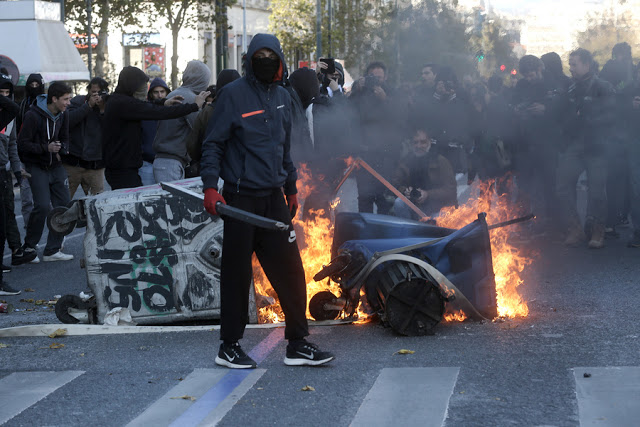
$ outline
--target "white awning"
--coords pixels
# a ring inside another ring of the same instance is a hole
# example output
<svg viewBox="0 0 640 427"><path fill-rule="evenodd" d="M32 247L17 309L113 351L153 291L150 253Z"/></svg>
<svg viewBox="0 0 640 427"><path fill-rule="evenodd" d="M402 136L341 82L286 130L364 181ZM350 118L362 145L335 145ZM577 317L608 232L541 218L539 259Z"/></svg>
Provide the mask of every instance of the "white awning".
<svg viewBox="0 0 640 427"><path fill-rule="evenodd" d="M24 85L29 74L40 73L47 83L55 80L72 81L89 81L88 69L61 21L28 19L20 20L11 20L1 19L0 24L0 53L9 57L17 64L20 72L19 85ZM15 3L13 2L0 2L0 6L4 3Z"/></svg>

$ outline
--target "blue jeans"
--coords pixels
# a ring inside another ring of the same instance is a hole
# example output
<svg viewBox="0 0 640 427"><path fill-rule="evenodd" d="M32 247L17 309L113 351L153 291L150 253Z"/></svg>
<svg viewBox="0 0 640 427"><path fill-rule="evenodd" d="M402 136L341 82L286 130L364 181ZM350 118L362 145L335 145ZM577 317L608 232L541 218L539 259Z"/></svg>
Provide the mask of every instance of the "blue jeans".
<svg viewBox="0 0 640 427"><path fill-rule="evenodd" d="M156 157L153 164L153 172L156 183L166 182L184 179L185 175L184 167L179 160L167 158L160 158Z"/></svg>
<svg viewBox="0 0 640 427"><path fill-rule="evenodd" d="M44 230L47 215L50 210L50 206L56 207L61 206L68 206L70 199L66 172L64 168L61 164L51 169L43 169L36 165L32 164L26 164L26 171L31 174L29 181L33 196L34 206L28 221L26 235L24 241L24 246L32 248L36 248ZM49 231L46 244L43 255L52 255L60 250L63 240L63 235L54 233Z"/></svg>
<svg viewBox="0 0 640 427"><path fill-rule="evenodd" d="M142 181L142 185L145 186L156 184L154 177L153 167L153 163L148 162L143 160L143 167L139 168L138 173L140 176Z"/></svg>

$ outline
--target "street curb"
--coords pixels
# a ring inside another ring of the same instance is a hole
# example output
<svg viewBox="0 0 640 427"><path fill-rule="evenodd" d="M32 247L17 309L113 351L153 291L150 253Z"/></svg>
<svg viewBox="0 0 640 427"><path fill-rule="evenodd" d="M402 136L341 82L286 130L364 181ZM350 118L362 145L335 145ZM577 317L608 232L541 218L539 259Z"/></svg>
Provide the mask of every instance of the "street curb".
<svg viewBox="0 0 640 427"><path fill-rule="evenodd" d="M60 329L66 330L63 336L109 335L116 334L166 333L171 332L215 331L220 329L220 325L196 326L115 326L76 324L41 324L37 325L22 326L0 329L0 337L35 337L48 336ZM309 326L329 326L351 324L354 320L330 320L326 321L309 321ZM271 329L283 327L285 326L284 322L268 324L247 324L246 329Z"/></svg>

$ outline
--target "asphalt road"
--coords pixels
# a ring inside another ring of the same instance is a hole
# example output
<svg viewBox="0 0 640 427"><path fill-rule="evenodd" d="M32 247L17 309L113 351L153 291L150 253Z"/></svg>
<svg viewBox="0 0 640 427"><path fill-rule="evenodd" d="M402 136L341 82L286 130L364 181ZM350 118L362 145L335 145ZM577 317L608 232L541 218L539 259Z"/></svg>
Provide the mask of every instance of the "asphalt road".
<svg viewBox="0 0 640 427"><path fill-rule="evenodd" d="M214 359L219 341L217 330L114 335L0 338L0 425L29 426L212 425L232 426L245 425L328 426L375 425L516 426L638 425L640 402L640 328L638 324L638 302L640 298L640 250L625 248L630 229L623 229L623 238L609 241L603 250L567 249L550 236L525 244L535 260L523 273L522 293L530 308L529 317L501 322L439 324L433 337L401 337L375 323L311 328L310 340L335 353L336 359L329 366L314 368L288 367L282 364L286 345L280 329L248 329L242 344L259 362L259 370L237 372L216 367ZM19 309L11 314L0 314L0 328L30 324L59 323L50 307L24 302L20 299L49 300L56 295L75 294L86 289L86 277L77 260L82 256L83 229L75 230L65 241L65 252L75 254L75 261L32 264L18 267L4 277L15 287L34 289L15 297L1 297ZM414 354L398 354L401 349L412 350ZM52 343L65 344L56 350L50 347Z"/></svg>

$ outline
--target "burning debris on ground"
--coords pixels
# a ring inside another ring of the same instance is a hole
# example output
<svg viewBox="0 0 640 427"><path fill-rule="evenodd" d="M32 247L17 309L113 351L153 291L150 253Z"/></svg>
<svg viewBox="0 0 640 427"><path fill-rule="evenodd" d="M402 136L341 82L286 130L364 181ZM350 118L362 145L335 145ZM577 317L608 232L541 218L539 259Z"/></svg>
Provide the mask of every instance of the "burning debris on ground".
<svg viewBox="0 0 640 427"><path fill-rule="evenodd" d="M494 182L488 181L477 184L478 195L459 207L443 209L434 221L420 223L381 215L348 213L334 213L341 200L336 199L330 211L314 211L303 220L300 212L294 221L307 278L308 318L319 320L343 318L360 321L379 313L381 321L403 335L428 335L440 321L459 322L471 319L509 319L527 316L529 308L521 293L523 269L533 261L532 255L510 243L509 225L524 214L513 207L506 196L496 194ZM254 281L257 293L278 300L258 264L254 258ZM264 323L282 321L284 317L277 303L260 309L260 321ZM314 178L304 165L301 169L300 195L303 200L314 191ZM476 269L481 260L485 269Z"/></svg>

